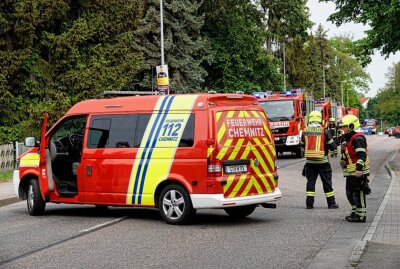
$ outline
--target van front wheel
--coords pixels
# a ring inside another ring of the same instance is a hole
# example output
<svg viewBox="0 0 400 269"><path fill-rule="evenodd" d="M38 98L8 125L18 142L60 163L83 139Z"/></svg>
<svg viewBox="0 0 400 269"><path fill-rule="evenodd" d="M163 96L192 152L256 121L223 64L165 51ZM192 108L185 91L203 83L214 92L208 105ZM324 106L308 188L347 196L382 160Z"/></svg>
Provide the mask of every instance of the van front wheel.
<svg viewBox="0 0 400 269"><path fill-rule="evenodd" d="M190 197L187 191L181 186L176 184L172 184L165 187L162 191L160 195L158 204L161 217L169 224L183 224L188 222L191 217L195 214L195 210L193 208Z"/></svg>
<svg viewBox="0 0 400 269"><path fill-rule="evenodd" d="M243 218L248 216L253 213L256 207L256 205L249 205L245 206L233 207L226 208L224 209L226 213L230 216L234 218Z"/></svg>
<svg viewBox="0 0 400 269"><path fill-rule="evenodd" d="M31 179L28 186L27 193L27 203L28 213L33 216L42 215L44 212L46 203L45 202L42 198L38 181L35 179Z"/></svg>

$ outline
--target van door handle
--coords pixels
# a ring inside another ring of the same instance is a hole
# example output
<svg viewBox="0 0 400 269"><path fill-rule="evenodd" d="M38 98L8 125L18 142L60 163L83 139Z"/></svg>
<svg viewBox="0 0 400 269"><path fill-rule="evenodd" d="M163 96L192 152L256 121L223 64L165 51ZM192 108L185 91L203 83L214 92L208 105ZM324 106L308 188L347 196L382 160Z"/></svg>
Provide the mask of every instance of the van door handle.
<svg viewBox="0 0 400 269"><path fill-rule="evenodd" d="M86 165L86 176L91 176L92 174L92 166L90 165Z"/></svg>

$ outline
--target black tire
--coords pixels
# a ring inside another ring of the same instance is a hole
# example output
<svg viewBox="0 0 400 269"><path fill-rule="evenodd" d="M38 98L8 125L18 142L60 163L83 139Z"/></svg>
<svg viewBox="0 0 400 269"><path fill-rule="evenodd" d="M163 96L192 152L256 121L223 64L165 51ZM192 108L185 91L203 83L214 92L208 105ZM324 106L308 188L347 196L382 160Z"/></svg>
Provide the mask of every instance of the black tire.
<svg viewBox="0 0 400 269"><path fill-rule="evenodd" d="M100 211L104 211L108 209L108 205L100 204L95 204L95 206L96 210Z"/></svg>
<svg viewBox="0 0 400 269"><path fill-rule="evenodd" d="M28 186L27 191L27 203L28 213L33 216L35 216L42 215L44 212L46 204L44 200L42 198L38 181L35 179L31 179Z"/></svg>
<svg viewBox="0 0 400 269"><path fill-rule="evenodd" d="M299 147L298 149L297 147L296 153L296 157L299 158L303 158L304 156L304 149L303 147Z"/></svg>
<svg viewBox="0 0 400 269"><path fill-rule="evenodd" d="M249 205L245 206L233 207L226 208L224 209L227 214L231 217L236 218L243 218L248 216L253 213L256 207L256 205Z"/></svg>
<svg viewBox="0 0 400 269"><path fill-rule="evenodd" d="M167 186L162 190L158 201L158 205L161 217L169 224L186 224L195 213L190 197L188 193L185 188L180 185L176 184L172 184Z"/></svg>

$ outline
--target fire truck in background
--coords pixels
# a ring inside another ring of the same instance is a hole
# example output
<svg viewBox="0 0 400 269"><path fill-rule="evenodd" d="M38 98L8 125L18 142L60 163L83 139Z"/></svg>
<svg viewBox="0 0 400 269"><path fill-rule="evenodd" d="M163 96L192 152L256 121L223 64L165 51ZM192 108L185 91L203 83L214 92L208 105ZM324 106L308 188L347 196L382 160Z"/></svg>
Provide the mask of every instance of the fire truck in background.
<svg viewBox="0 0 400 269"><path fill-rule="evenodd" d="M321 111L322 115L322 125L327 128L329 121L329 119L332 117L336 119L336 120L339 119L339 114L341 114L339 111L337 103L328 99L324 99L326 100L316 100L315 103L315 110Z"/></svg>
<svg viewBox="0 0 400 269"><path fill-rule="evenodd" d="M314 100L300 89L295 89L284 93L280 92L258 92L253 94L259 98L259 105L265 110L274 138L277 153L290 152L299 158L304 157L304 146L301 139L303 131L307 123L308 116L311 111L314 110Z"/></svg>
<svg viewBox="0 0 400 269"><path fill-rule="evenodd" d="M354 115L358 117L359 117L359 112L358 108L348 107L347 108L347 115Z"/></svg>
<svg viewBox="0 0 400 269"><path fill-rule="evenodd" d="M376 134L377 130L377 121L374 119L364 119L362 126L365 127L367 127L371 129L371 133L374 134Z"/></svg>

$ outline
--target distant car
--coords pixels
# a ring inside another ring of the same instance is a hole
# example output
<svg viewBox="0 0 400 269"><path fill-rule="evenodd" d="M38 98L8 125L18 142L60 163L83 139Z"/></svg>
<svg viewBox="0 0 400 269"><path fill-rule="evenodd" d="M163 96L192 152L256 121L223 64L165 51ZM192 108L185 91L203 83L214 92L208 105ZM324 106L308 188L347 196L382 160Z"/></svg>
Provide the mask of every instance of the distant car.
<svg viewBox="0 0 400 269"><path fill-rule="evenodd" d="M392 131L392 135L397 138L400 138L400 126L396 126Z"/></svg>
<svg viewBox="0 0 400 269"><path fill-rule="evenodd" d="M372 130L371 127L362 127L362 133L366 135L371 135L372 134Z"/></svg>
<svg viewBox="0 0 400 269"><path fill-rule="evenodd" d="M389 127L388 129L388 133L387 133L390 138L393 134L393 129L396 127Z"/></svg>

